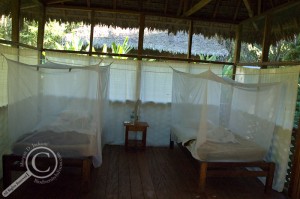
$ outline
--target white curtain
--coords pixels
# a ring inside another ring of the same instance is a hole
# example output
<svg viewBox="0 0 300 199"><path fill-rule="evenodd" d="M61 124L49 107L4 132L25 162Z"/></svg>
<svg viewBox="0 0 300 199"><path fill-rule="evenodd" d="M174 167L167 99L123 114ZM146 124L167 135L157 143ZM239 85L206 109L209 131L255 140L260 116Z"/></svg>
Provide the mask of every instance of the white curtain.
<svg viewBox="0 0 300 199"><path fill-rule="evenodd" d="M291 135L293 126L293 122L295 113L295 107L297 95L299 74L300 66L296 66L294 67L289 67L273 69L265 69L261 70L257 69L241 68L237 68L236 81L247 83L265 83L284 82L284 92L281 96L280 102L281 100L283 102L279 108L279 112L276 124L272 145L268 154L267 159L276 162L276 168L273 186L274 190L282 191L284 186L288 164L290 151Z"/></svg>

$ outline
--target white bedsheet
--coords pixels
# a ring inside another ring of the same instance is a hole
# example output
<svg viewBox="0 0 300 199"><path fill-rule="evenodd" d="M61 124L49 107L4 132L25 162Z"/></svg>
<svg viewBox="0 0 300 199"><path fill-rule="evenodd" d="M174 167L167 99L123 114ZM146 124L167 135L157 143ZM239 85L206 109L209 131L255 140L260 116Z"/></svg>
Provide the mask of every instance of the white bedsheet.
<svg viewBox="0 0 300 199"><path fill-rule="evenodd" d="M75 132L56 132L48 130L50 131L38 132L31 133L25 135L16 142L13 146L13 153L18 155L22 155L26 151L26 147L33 148L33 144L47 144L45 145L56 153L59 152L62 157L82 157L95 156L97 151L96 140L96 136L92 135Z"/></svg>
<svg viewBox="0 0 300 199"><path fill-rule="evenodd" d="M245 139L233 133L234 139L232 140L227 140L224 142L216 142L208 140L201 145L196 149L197 130L195 128L187 127L177 125L171 127L171 138L175 141L183 144L181 145L186 146L193 156L195 158L201 161L216 162L241 162L258 161L262 161L266 155L267 151L258 145L254 142L250 140ZM223 135L228 136L228 132L224 132ZM220 129L218 127L218 132Z"/></svg>

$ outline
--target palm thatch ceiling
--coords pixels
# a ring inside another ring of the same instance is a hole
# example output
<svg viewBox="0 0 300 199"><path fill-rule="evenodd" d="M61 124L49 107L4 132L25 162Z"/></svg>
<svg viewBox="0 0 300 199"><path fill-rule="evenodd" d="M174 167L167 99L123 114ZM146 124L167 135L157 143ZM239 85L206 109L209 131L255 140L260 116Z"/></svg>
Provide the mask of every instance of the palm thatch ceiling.
<svg viewBox="0 0 300 199"><path fill-rule="evenodd" d="M200 33L210 38L216 34L225 38L234 38L237 25L243 25L242 41L253 43L261 43L262 38L265 25L265 18L268 16L270 27L270 39L271 43L284 39L292 38L294 34L300 33L300 0L198 0L101 0L20 0L21 16L28 19L35 20L40 19L42 7L46 7L46 16L47 20L58 20L62 22L75 22L82 21L86 23L90 23L93 14L94 23L99 24L117 26L125 28L135 28L139 27L139 14L145 14L145 28L165 30L175 33L181 30L188 32L190 21L194 21L193 30L194 33ZM10 14L12 10L12 0L0 0L0 14Z"/></svg>

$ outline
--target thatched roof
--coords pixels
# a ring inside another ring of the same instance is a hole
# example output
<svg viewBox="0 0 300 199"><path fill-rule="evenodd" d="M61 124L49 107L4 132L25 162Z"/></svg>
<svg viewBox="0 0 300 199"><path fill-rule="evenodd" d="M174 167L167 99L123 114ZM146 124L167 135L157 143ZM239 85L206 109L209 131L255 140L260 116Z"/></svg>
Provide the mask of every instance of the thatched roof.
<svg viewBox="0 0 300 199"><path fill-rule="evenodd" d="M166 30L173 33L180 31L187 31L191 20L195 21L193 31L198 34L200 33L207 37L211 37L217 34L225 38L234 38L237 24L242 24L244 29L241 37L243 41L254 43L259 43L263 34L265 17L268 15L272 19L270 40L273 43L281 39L291 38L295 34L300 32L300 0L272 0L268 1L256 0L177 0L113 0L109 1L105 0L21 0L21 16L30 19L39 19L41 15L40 11L43 4L46 8L46 13L47 20L54 19L64 22L81 21L87 23L91 23L91 11L95 11L95 16L94 20L96 24L119 26L123 28L137 28L139 25L139 14L143 13L146 17L146 28L155 29ZM0 0L0 14L9 14L12 9L11 5L12 0Z"/></svg>
<svg viewBox="0 0 300 199"><path fill-rule="evenodd" d="M174 54L187 54L188 42L188 33L179 30L176 34L170 33L166 31L145 29L144 36L143 49L155 50L161 52L168 52ZM123 43L127 36L129 40L128 44L132 47L137 50L138 48L138 42L139 30L136 28L128 29L130 28L124 29L119 28L104 26L96 26L94 30L94 38L93 45L99 48L105 44L109 46L114 42L121 44ZM204 36L195 34L193 37L192 54L195 55L203 54L206 55L227 56L229 53L227 49L222 45L218 43L216 39L211 38L211 39L204 38ZM87 26L83 26L83 27L76 29L76 37L78 37L85 41L89 41L89 30L90 30ZM67 40L71 41L73 35L69 34Z"/></svg>

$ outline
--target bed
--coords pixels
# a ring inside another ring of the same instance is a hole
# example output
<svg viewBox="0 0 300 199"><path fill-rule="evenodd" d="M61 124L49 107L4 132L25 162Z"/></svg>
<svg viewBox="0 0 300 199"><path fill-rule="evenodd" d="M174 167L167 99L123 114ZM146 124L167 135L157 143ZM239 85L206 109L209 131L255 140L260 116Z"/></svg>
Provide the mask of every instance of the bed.
<svg viewBox="0 0 300 199"><path fill-rule="evenodd" d="M35 156L30 153L34 145L41 145L47 147L62 158L63 166L80 167L82 172L82 183L85 190L89 189L91 166L100 167L102 163L102 154L103 142L102 138L103 120L103 115L107 100L109 76L109 66L90 65L80 66L71 65L48 62L46 64L34 65L29 65L6 59L9 67L8 76L9 93L8 114L8 118L9 134L11 143L11 154L3 155L4 187L7 187L11 181L11 172L15 170L23 170L26 168L21 164L24 158L40 160L42 165L56 158L49 158L41 155Z"/></svg>
<svg viewBox="0 0 300 199"><path fill-rule="evenodd" d="M248 176L259 176L266 177L265 192L271 191L272 186L275 164L271 162L267 162L263 161L265 155L267 151L255 143L231 132L227 129L220 127L213 127L209 129L210 135L214 135L214 130L218 136L208 136L207 140L197 148L196 144L197 134L198 132L196 128L176 124L171 126L170 143L170 148L174 148L174 142L176 142L180 148L189 154L199 165L199 187L201 191L205 191L206 177L210 176L214 177L231 176L229 177L237 176L241 177ZM247 170L246 168L261 168L258 170Z"/></svg>

